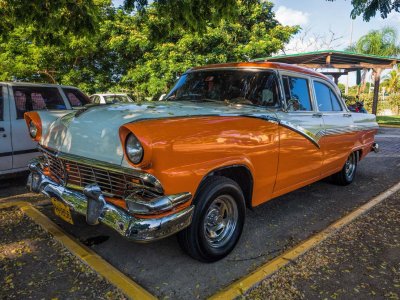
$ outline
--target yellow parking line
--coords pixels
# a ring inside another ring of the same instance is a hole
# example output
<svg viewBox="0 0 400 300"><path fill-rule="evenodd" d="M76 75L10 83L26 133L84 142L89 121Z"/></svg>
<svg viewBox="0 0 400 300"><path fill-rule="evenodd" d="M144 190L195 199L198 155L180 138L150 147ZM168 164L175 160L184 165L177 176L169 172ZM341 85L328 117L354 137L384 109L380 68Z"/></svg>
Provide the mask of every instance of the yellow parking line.
<svg viewBox="0 0 400 300"><path fill-rule="evenodd" d="M0 209L15 206L17 206L36 223L40 225L45 230L55 237L54 238L60 242L70 251L95 271L124 293L128 297L132 299L145 299L158 299L146 290L103 259L92 250L76 241L66 233L58 226L38 210L31 203L19 201L17 202L4 203L0 204Z"/></svg>
<svg viewBox="0 0 400 300"><path fill-rule="evenodd" d="M400 183L398 183L360 207L344 217L340 219L319 233L315 235L279 256L261 266L251 273L240 279L209 298L213 300L220 299L233 299L241 296L250 289L270 275L286 265L323 241L329 237L339 229L350 223L393 194L400 190Z"/></svg>

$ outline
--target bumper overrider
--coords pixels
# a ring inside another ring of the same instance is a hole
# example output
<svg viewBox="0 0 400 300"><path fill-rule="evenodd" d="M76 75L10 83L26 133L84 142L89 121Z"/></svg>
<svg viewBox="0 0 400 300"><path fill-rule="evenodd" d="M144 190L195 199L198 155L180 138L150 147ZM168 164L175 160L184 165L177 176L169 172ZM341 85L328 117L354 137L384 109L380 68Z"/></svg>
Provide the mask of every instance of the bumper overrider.
<svg viewBox="0 0 400 300"><path fill-rule="evenodd" d="M93 225L102 223L110 227L126 238L140 242L146 242L164 238L177 232L190 225L193 214L194 206L192 205L171 214L165 216L154 218L142 218L136 216L142 215L167 212L188 201L192 198L190 193L183 193L174 195L162 196L147 202L145 202L139 198L136 199L134 195L126 198L128 208L132 214L125 210L106 202L100 188L97 184L90 184L85 187L82 192L67 187L54 181L50 177L45 175L42 168L43 164L40 157L31 161L29 165L30 174L27 182L27 186L30 191L37 193L41 193L49 197L54 197L66 204L71 210L85 216L88 224Z"/></svg>

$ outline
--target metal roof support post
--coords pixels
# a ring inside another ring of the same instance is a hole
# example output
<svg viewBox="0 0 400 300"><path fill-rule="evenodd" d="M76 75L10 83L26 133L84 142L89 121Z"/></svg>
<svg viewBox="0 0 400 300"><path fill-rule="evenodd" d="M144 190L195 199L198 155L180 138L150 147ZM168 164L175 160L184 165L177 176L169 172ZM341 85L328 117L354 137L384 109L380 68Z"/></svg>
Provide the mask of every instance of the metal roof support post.
<svg viewBox="0 0 400 300"><path fill-rule="evenodd" d="M373 69L374 81L374 92L372 108L372 113L376 115L377 113L377 108L379 96L379 93L380 77L382 69L380 68L375 68Z"/></svg>
<svg viewBox="0 0 400 300"><path fill-rule="evenodd" d="M334 74L332 75L334 79L334 82L337 86L339 82L339 76L340 78L341 74Z"/></svg>

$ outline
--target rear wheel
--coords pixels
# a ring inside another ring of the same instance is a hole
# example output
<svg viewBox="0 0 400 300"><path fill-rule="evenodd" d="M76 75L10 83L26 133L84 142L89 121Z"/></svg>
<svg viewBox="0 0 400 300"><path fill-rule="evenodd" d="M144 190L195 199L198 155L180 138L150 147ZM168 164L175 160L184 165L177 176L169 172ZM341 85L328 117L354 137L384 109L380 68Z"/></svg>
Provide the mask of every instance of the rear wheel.
<svg viewBox="0 0 400 300"><path fill-rule="evenodd" d="M346 186L344 185L348 185L353 182L356 172L357 168L358 158L357 152L352 152L347 159L344 166L343 166L342 170L337 173L333 175L333 180L336 184Z"/></svg>
<svg viewBox="0 0 400 300"><path fill-rule="evenodd" d="M195 209L191 225L178 233L178 241L183 250L196 259L205 262L213 262L223 258L232 251L239 239L242 231L245 217L245 206L243 193L238 185L232 180L228 178L218 176L214 176L206 179L201 186L194 201Z"/></svg>

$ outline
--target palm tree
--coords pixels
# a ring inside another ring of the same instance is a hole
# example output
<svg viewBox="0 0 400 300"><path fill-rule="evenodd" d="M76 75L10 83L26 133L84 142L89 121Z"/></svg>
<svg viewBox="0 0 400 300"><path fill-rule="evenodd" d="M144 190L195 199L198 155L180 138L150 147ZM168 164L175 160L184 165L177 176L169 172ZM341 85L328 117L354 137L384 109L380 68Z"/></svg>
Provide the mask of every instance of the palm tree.
<svg viewBox="0 0 400 300"><path fill-rule="evenodd" d="M387 92L392 93L396 93L400 91L400 71L398 67L396 68L395 68L389 73L384 77L384 81L382 82L382 86L386 87Z"/></svg>
<svg viewBox="0 0 400 300"><path fill-rule="evenodd" d="M397 30L392 27L385 27L380 30L373 30L369 32L365 35L359 38L357 42L346 49L346 50L362 54L384 56L392 57L400 55L400 44L398 43L398 39ZM362 88L359 88L358 93L364 91L366 84L365 78L366 78L367 69L364 69L362 79ZM376 113L378 99L374 97L372 113Z"/></svg>
<svg viewBox="0 0 400 300"><path fill-rule="evenodd" d="M400 46L398 43L398 39L397 30L392 27L385 27L380 30L373 30L369 32L365 35L359 38L359 40L354 44L350 46L347 50L358 53L365 54L384 56L397 56L400 52Z"/></svg>

